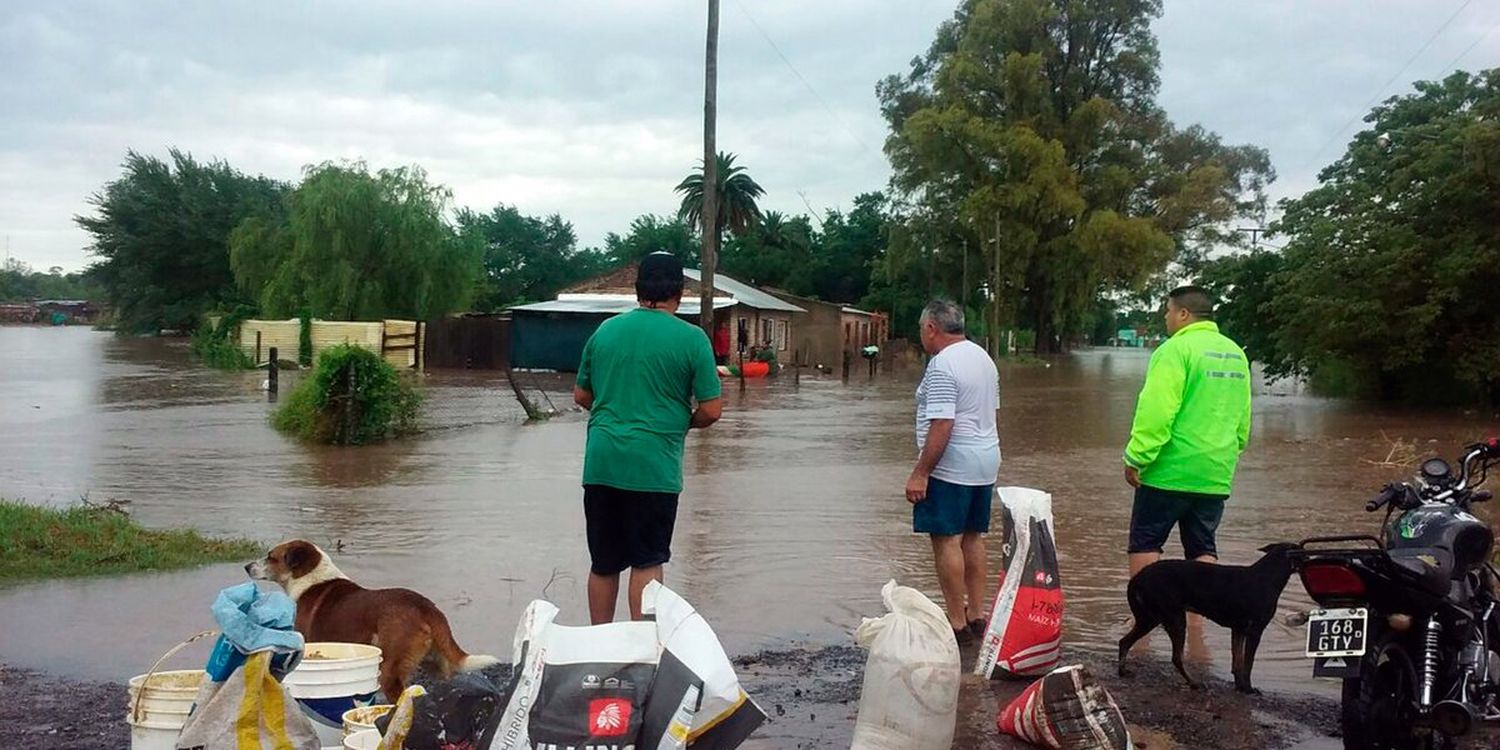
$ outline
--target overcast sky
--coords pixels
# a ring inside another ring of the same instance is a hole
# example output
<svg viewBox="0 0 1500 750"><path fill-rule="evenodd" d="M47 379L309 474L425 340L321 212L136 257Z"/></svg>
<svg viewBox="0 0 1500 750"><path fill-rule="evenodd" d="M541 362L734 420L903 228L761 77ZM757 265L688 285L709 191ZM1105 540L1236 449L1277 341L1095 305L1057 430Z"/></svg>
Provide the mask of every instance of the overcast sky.
<svg viewBox="0 0 1500 750"><path fill-rule="evenodd" d="M173 145L201 157L221 157L242 170L294 181L305 164L361 157L377 168L416 163L454 191L456 204L482 209L504 201L536 214L557 212L573 222L583 245L597 244L641 213L671 213L678 202L670 189L700 158L704 3L700 0L510 0L293 3L5 0L0 5L0 247L37 268L86 266L88 237L72 223L91 193L116 175L127 148L162 155ZM1268 147L1279 172L1276 195L1298 194L1314 183L1317 169L1337 156L1374 100L1408 89L1411 81L1500 65L1500 4L1490 0L1169 0L1156 28L1163 55L1161 102L1178 124L1201 123L1232 141ZM719 83L719 148L735 152L767 191L764 208L792 212L848 206L855 193L883 188L888 178L874 84L922 52L957 0L723 0Z"/></svg>

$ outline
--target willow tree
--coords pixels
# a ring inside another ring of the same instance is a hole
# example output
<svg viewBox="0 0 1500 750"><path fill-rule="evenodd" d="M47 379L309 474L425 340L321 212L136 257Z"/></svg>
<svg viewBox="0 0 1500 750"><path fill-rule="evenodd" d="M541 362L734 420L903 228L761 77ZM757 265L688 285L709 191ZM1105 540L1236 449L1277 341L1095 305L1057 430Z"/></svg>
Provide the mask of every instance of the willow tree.
<svg viewBox="0 0 1500 750"><path fill-rule="evenodd" d="M277 217L253 217L241 223L230 238L231 261L238 284L258 297L264 315L287 318L306 307L314 317L338 320L375 320L385 318L430 319L467 308L474 294L485 247L478 232L461 232L448 220L451 195L447 188L430 184L421 168L384 169L372 174L362 162L347 164L327 163L307 169L304 179L288 199L284 223Z"/></svg>
<svg viewBox="0 0 1500 750"><path fill-rule="evenodd" d="M1155 101L1159 56L1150 24L1161 12L1160 0L965 0L950 21L942 24L928 53L914 61L907 75L885 78L877 89L891 132L885 147L893 167L894 198L910 222L935 220L959 226L960 242L984 263L992 327L1024 322L1036 327L1038 352L1055 351L1080 328L1101 293L1140 286L1174 259L1232 239L1225 225L1235 217L1264 210L1263 188L1272 176L1268 156L1258 147L1225 147L1215 135L1197 127L1176 129ZM935 250L956 255L959 242Z"/></svg>
<svg viewBox="0 0 1500 750"><path fill-rule="evenodd" d="M245 175L222 161L200 161L187 153L172 148L166 160L128 151L121 175L88 199L95 213L74 220L91 238L90 252L97 258L89 275L100 284L117 317L118 330L125 332L152 332L162 329L193 329L205 313L243 303L231 271L227 246L232 231L244 217L274 210L283 199L287 185L268 178Z"/></svg>

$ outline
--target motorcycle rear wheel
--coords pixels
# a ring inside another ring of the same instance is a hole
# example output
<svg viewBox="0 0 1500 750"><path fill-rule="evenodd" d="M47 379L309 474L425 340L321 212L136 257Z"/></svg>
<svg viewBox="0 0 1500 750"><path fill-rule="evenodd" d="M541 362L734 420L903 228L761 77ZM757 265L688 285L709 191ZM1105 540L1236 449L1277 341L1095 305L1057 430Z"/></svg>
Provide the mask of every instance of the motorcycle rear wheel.
<svg viewBox="0 0 1500 750"><path fill-rule="evenodd" d="M1454 740L1433 731L1416 726L1416 710L1419 681L1413 659L1394 633L1383 633L1361 660L1359 676L1346 679L1343 684L1341 707L1341 723L1344 750L1450 750L1456 746Z"/></svg>

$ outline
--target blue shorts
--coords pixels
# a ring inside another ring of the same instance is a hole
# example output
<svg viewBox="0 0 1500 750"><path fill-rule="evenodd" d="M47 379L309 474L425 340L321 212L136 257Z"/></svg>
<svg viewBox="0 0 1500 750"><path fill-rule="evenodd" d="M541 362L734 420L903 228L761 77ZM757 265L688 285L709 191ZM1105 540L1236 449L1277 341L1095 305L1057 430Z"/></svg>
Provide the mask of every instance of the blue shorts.
<svg viewBox="0 0 1500 750"><path fill-rule="evenodd" d="M994 485L971 486L951 483L935 478L929 478L926 499L912 506L914 532L939 536L954 536L969 532L984 533L989 531L992 498L994 493Z"/></svg>
<svg viewBox="0 0 1500 750"><path fill-rule="evenodd" d="M1211 495L1161 489L1143 485L1136 489L1131 520L1128 553L1161 553L1173 527L1178 526L1186 560L1210 555L1217 557L1216 542L1216 531L1223 514L1227 495Z"/></svg>

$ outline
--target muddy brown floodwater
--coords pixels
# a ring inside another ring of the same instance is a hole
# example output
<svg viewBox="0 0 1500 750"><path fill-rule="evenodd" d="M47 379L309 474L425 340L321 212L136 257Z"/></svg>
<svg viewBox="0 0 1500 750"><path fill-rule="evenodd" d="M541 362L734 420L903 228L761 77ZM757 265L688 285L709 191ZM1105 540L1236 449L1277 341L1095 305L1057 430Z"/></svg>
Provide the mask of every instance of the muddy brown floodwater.
<svg viewBox="0 0 1500 750"><path fill-rule="evenodd" d="M298 535L341 551L341 568L366 585L402 585L421 590L446 610L464 647L505 656L518 615L529 601L544 594L560 606L566 623L583 623L586 559L578 482L585 425L579 413L528 426L498 375L432 372L424 380L434 429L414 439L361 449L309 449L270 430L261 373L215 373L191 365L183 341L122 338L85 329L9 328L0 331L0 496L59 506L89 498L125 500L139 521L274 541ZM911 534L902 488L914 454L911 426L914 371L851 381L812 377L728 388L725 420L690 438L685 457L686 483L668 582L707 616L732 654L795 653L846 645L862 617L880 615L879 588L890 577L937 595L928 542ZM1118 462L1148 354L1098 349L1035 365L1002 367L1002 482L1053 492L1061 571L1067 598L1066 641L1080 660L1104 659L1126 621L1124 544L1131 500ZM1497 428L1493 413L1386 408L1314 398L1289 386L1260 387L1255 406L1254 435L1220 533L1225 562L1250 562L1265 542L1375 528L1362 503L1385 482L1410 470L1381 465L1399 440L1425 454L1446 453ZM0 664L83 681L119 681L142 671L171 646L213 623L207 609L216 590L244 579L237 565L217 565L191 571L0 588ZM1337 685L1309 679L1298 630L1277 621L1266 633L1254 677L1262 689L1328 701ZM1191 655L1199 667L1227 677L1228 635L1212 625ZM995 697L967 707L959 747L979 747L992 728ZM1306 608L1310 601L1295 580L1280 603L1285 614ZM852 705L822 717L846 736ZM1165 678L1150 685L1186 703L1196 699ZM207 652L187 650L177 663L199 664ZM847 669L810 657L807 669ZM1150 647L1160 661L1166 639L1152 638Z"/></svg>

